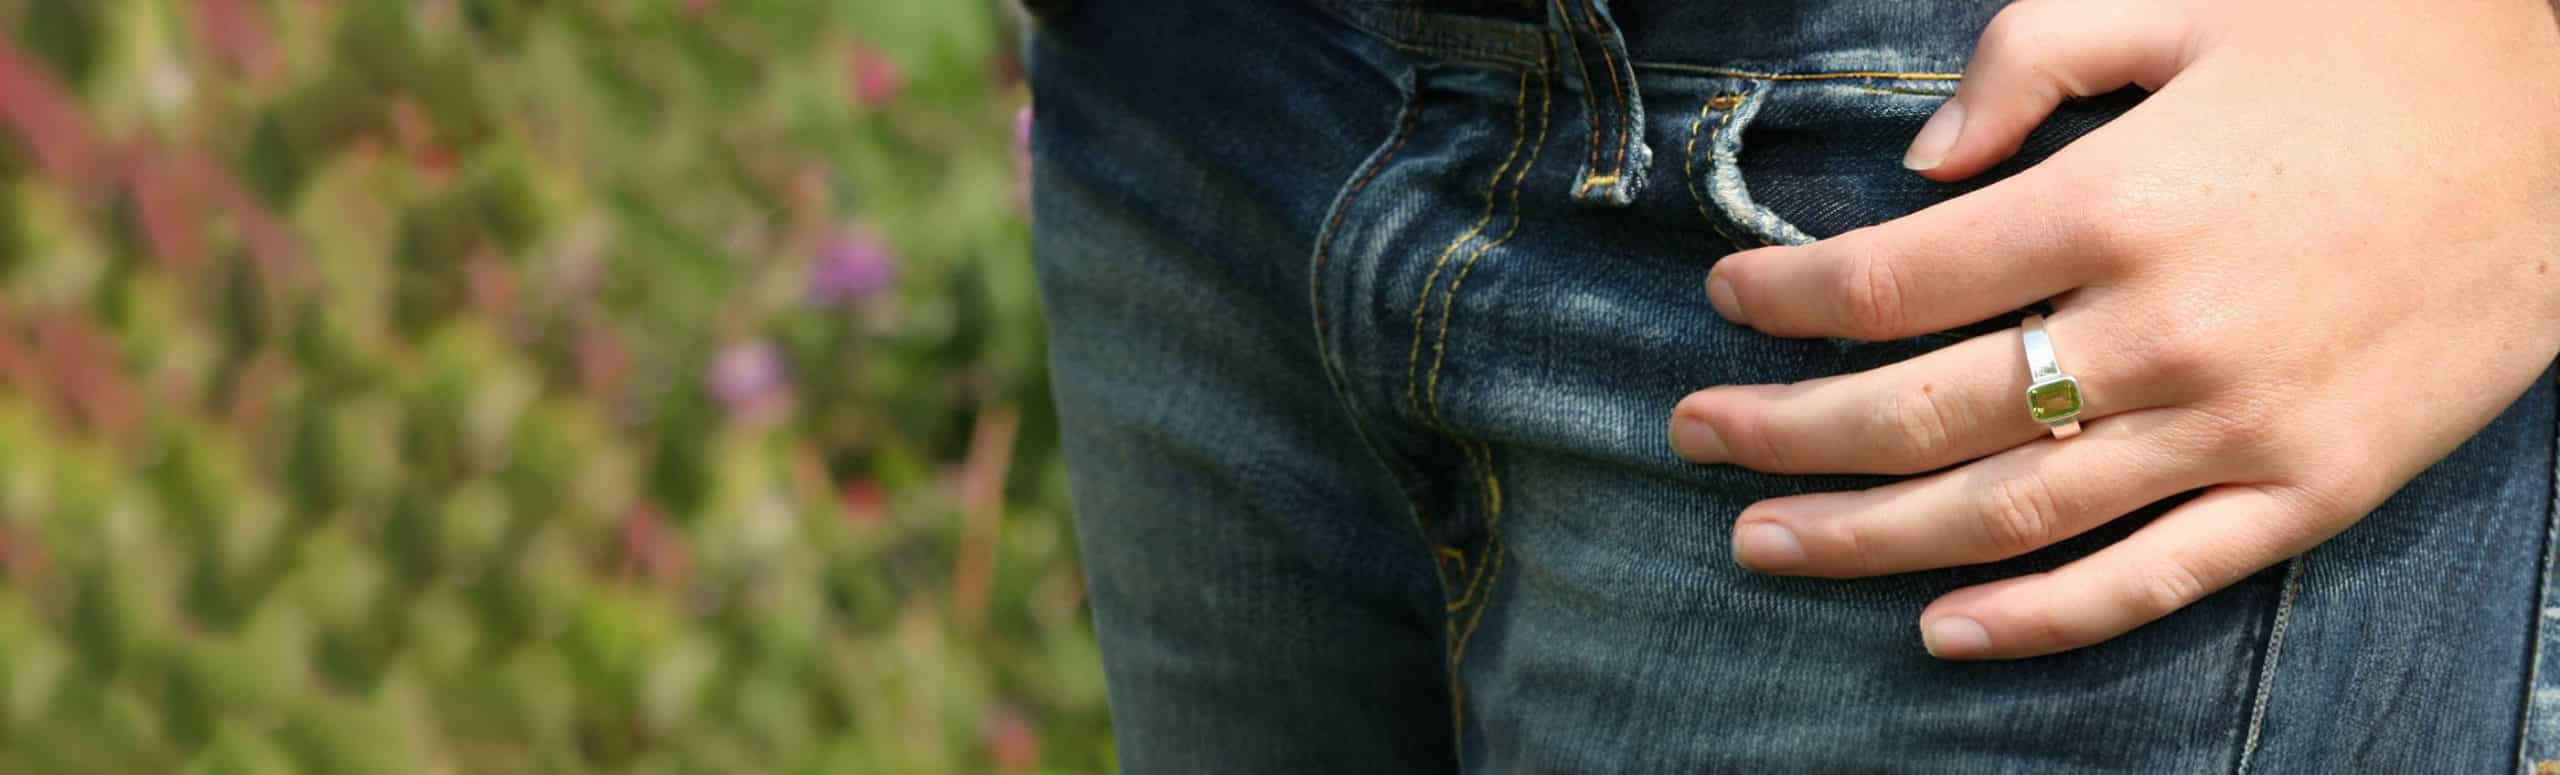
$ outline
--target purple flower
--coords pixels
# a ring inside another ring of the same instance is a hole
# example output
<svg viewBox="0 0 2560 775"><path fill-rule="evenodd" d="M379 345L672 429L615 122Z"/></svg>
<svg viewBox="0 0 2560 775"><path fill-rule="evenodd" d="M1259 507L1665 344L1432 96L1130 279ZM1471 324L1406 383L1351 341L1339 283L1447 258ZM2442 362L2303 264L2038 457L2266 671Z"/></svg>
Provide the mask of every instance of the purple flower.
<svg viewBox="0 0 2560 775"><path fill-rule="evenodd" d="M755 413L780 403L788 389L787 367L780 351L769 342L759 339L730 344L717 355L710 367L708 378L713 395L735 413Z"/></svg>
<svg viewBox="0 0 2560 775"><path fill-rule="evenodd" d="M877 234L865 229L851 229L827 241L820 249L809 270L807 291L810 303L824 307L848 306L865 300L885 290L892 280L894 259L888 246Z"/></svg>

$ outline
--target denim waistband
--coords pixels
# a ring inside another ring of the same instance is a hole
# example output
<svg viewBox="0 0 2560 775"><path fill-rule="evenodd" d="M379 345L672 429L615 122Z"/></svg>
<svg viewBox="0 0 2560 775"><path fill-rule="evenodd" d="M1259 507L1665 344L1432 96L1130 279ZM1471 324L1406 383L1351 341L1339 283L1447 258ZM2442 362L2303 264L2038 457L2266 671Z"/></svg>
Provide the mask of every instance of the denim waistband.
<svg viewBox="0 0 2560 775"><path fill-rule="evenodd" d="M1622 50L1636 65L1696 66L1780 74L1872 69L1881 72L1954 72L1960 70L1978 35L2004 2L1998 0L1454 0L1317 0L1385 37L1412 48L1525 62L1538 61L1547 31L1562 33L1596 16L1619 37Z"/></svg>
<svg viewBox="0 0 2560 775"><path fill-rule="evenodd" d="M1865 73L1887 76L1960 72L1976 37L2001 4L2000 0L1938 0L1930 3L1889 0L1732 0L1725 2L1681 0L1315 0L1341 18L1401 48L1445 56L1506 61L1550 70L1566 88L1581 93L1589 116L1590 150L1572 194L1580 202L1622 206L1632 203L1646 179L1652 152L1644 137L1644 101L1638 88L1638 70L1692 68L1723 75L1764 76Z"/></svg>

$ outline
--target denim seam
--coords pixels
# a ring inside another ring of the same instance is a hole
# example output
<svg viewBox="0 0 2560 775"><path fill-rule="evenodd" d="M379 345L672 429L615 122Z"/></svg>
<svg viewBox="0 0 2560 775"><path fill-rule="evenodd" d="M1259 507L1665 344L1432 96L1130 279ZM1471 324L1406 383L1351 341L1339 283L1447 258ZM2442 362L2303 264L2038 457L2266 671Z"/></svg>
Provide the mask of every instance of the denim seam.
<svg viewBox="0 0 2560 775"><path fill-rule="evenodd" d="M1439 377L1443 371L1447 339L1451 326L1455 297L1472 270L1484 256L1517 236L1525 219L1521 209L1521 202L1526 181L1540 159L1552 125L1552 90L1545 87L1546 74L1543 69L1539 72L1542 86L1541 129L1528 160L1517 172L1510 191L1510 225L1502 236L1479 246L1463 261L1447 292L1443 294L1442 311L1433 347L1434 356L1425 391L1429 397L1429 415L1432 421L1446 430L1446 424L1440 413Z"/></svg>
<svg viewBox="0 0 2560 775"><path fill-rule="evenodd" d="M2549 753L2548 741L2535 741L2537 699L2544 677L2542 668L2553 627L2552 599L2555 552L2560 552L2560 433L2554 433L2555 465L2552 496L2546 508L2545 543L2537 559L2538 564L2536 602L2532 616L2532 644L2528 651L2528 661L2518 722L2517 772L2537 775L2560 768L2560 762L2536 759Z"/></svg>
<svg viewBox="0 0 2560 775"><path fill-rule="evenodd" d="M1710 199L1764 247L1785 243L1812 242L1812 238L1752 199L1747 182L1742 177L1739 155L1742 149L1742 134L1759 111L1766 109L1768 99L1737 101L1707 134L1706 138L1711 162L1707 190Z"/></svg>
<svg viewBox="0 0 2560 775"><path fill-rule="evenodd" d="M2247 775L2259 745L2264 727L2292 609L2297 601L2307 568L2304 556L2294 556L2287 564L2263 652L2263 661L2256 678L2252 702L2237 763L2234 770L2235 775Z"/></svg>
<svg viewBox="0 0 2560 775"><path fill-rule="evenodd" d="M1434 359L1427 379L1428 413L1430 422L1448 432L1447 422L1441 415L1439 381L1445 364L1446 344L1453 317L1455 298L1474 268L1484 256L1517 236L1525 220L1521 203L1526 182L1542 156L1552 123L1552 92L1545 67L1537 71L1541 85L1540 130L1537 140L1530 146L1530 156L1517 171L1510 189L1510 224L1503 235L1476 247L1460 266L1443 298L1442 312L1433 346ZM1467 453L1484 486L1489 520L1498 522L1502 504L1502 488L1489 445L1477 440ZM1465 449L1470 442L1453 437ZM1525 109L1525 87L1520 102Z"/></svg>
<svg viewBox="0 0 2560 775"><path fill-rule="evenodd" d="M1472 448L1470 459L1479 459L1487 498L1487 557L1479 563L1478 576L1483 582L1481 599L1473 582L1466 596L1473 607L1463 628L1456 625L1454 607L1449 623L1453 633L1448 664L1452 714L1452 735L1457 744L1457 759L1463 767L1465 740L1465 685L1462 668L1465 652L1483 619L1499 580L1508 550L1501 531L1503 509L1500 482L1491 447L1481 441L1471 442L1451 436L1464 449ZM1430 421L1447 433L1447 426L1439 412L1439 375L1444 363L1445 345L1457 293L1479 259L1518 234L1526 218L1520 205L1527 180L1541 158L1553 125L1553 74L1547 65L1552 59L1543 55L1537 73L1541 88L1540 129L1529 158L1515 175L1510 194L1511 223L1504 235L1478 248L1462 265L1443 300L1443 312L1434 347L1434 361L1429 382ZM1553 40L1550 36L1545 52L1553 52Z"/></svg>
<svg viewBox="0 0 2560 775"><path fill-rule="evenodd" d="M1737 94L1720 94L1703 105L1691 128L1690 137L1686 145L1684 166L1687 188L1701 216L1714 231L1736 249L1748 249L1741 240L1734 236L1710 210L1707 197L1700 189L1696 172L1696 148L1708 115L1721 109L1715 128L1719 133L1736 110L1749 97Z"/></svg>
<svg viewBox="0 0 2560 775"><path fill-rule="evenodd" d="M1333 203L1333 213L1317 242L1310 273L1310 308L1318 355L1336 399L1348 416L1366 449L1394 478L1400 492L1406 497L1408 510L1418 530L1427 522L1419 497L1414 490L1415 475L1397 463L1381 444L1378 435L1370 428L1335 355L1325 312L1324 280L1335 241L1346 226L1348 215L1372 182L1394 161L1413 137L1420 111L1420 92L1410 72L1399 85L1404 94L1391 139L1381 141L1382 150L1375 152Z"/></svg>
<svg viewBox="0 0 2560 775"><path fill-rule="evenodd" d="M1440 411L1438 379L1445 362L1445 346L1450 328L1455 297L1479 258L1516 236L1523 220L1520 203L1527 178L1541 156L1552 124L1552 90L1545 69L1536 71L1542 88L1539 134L1528 159L1517 172L1510 188L1510 225L1504 235L1475 249L1464 262L1443 297L1442 314L1433 346L1434 360L1424 392L1428 397L1427 409L1416 407L1425 421L1457 444L1468 459L1471 470L1483 484L1488 515L1488 553L1494 552L1499 544L1498 524L1501 511L1501 488L1489 445L1460 438L1450 430ZM1453 613L1474 601L1478 585L1494 563L1481 562L1464 595L1449 606ZM1456 643L1453 653L1463 653L1464 638L1472 635L1471 627ZM1526 115L1525 87L1520 100L1521 113ZM1419 324L1414 335L1419 343Z"/></svg>
<svg viewBox="0 0 2560 775"><path fill-rule="evenodd" d="M1514 107L1513 139L1510 151L1488 180L1481 214L1472 227L1463 232L1440 252L1426 275L1411 316L1412 333L1408 356L1406 395L1408 406L1419 415L1423 410L1419 387L1419 357L1422 348L1425 314L1434 289L1450 258L1462 248L1478 239L1493 221L1503 180L1519 157L1520 148L1527 141L1526 122L1526 95L1531 72L1525 69L1519 75Z"/></svg>
<svg viewBox="0 0 2560 775"><path fill-rule="evenodd" d="M1526 90L1534 70L1522 70L1515 96L1513 142L1509 154L1486 183L1485 209L1476 224L1443 249L1425 279L1412 316L1412 330L1408 361L1407 401L1416 418L1448 435L1467 458L1468 472L1490 492L1498 491L1485 461L1470 443L1449 433L1437 415L1436 396L1427 411L1420 390L1419 357L1422 348L1425 317L1432 292L1450 257L1477 239L1492 222L1504 188L1503 180L1519 160L1519 150L1528 142ZM1445 610L1455 615L1473 601L1488 564L1479 561L1471 564L1474 572L1461 574L1468 580L1461 593L1446 603ZM1455 282L1444 296L1444 306L1452 301L1456 288ZM1464 558L1464 550L1443 546ZM1496 499L1488 495L1487 505L1490 510ZM1521 171L1524 179L1528 166L1534 166L1534 158ZM1425 540L1437 544L1438 538L1426 535Z"/></svg>

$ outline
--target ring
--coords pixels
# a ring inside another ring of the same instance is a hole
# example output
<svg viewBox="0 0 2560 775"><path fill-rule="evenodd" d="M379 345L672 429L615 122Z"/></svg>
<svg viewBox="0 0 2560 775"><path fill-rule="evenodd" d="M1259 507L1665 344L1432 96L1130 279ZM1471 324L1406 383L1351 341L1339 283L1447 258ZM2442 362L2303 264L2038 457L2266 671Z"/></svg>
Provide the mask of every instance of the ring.
<svg viewBox="0 0 2560 775"><path fill-rule="evenodd" d="M2078 418L2084 403L2078 381L2062 371L2042 315L2030 314L2023 319L2021 330L2031 383L2026 392L2029 417L2038 423L2046 426L2056 439L2068 439L2081 431Z"/></svg>

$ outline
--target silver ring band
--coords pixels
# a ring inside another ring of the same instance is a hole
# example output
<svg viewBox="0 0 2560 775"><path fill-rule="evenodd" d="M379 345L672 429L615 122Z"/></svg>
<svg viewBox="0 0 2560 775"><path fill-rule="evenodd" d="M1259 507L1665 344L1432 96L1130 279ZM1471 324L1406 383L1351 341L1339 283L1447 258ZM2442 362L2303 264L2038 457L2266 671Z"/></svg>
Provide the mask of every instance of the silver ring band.
<svg viewBox="0 0 2560 775"><path fill-rule="evenodd" d="M2030 418L2048 428L2056 439L2068 439L2081 431L2078 419L2083 403L2079 382L2062 370L2042 315L2031 314L2022 319L2021 338L2028 365L2030 384L2026 394Z"/></svg>

